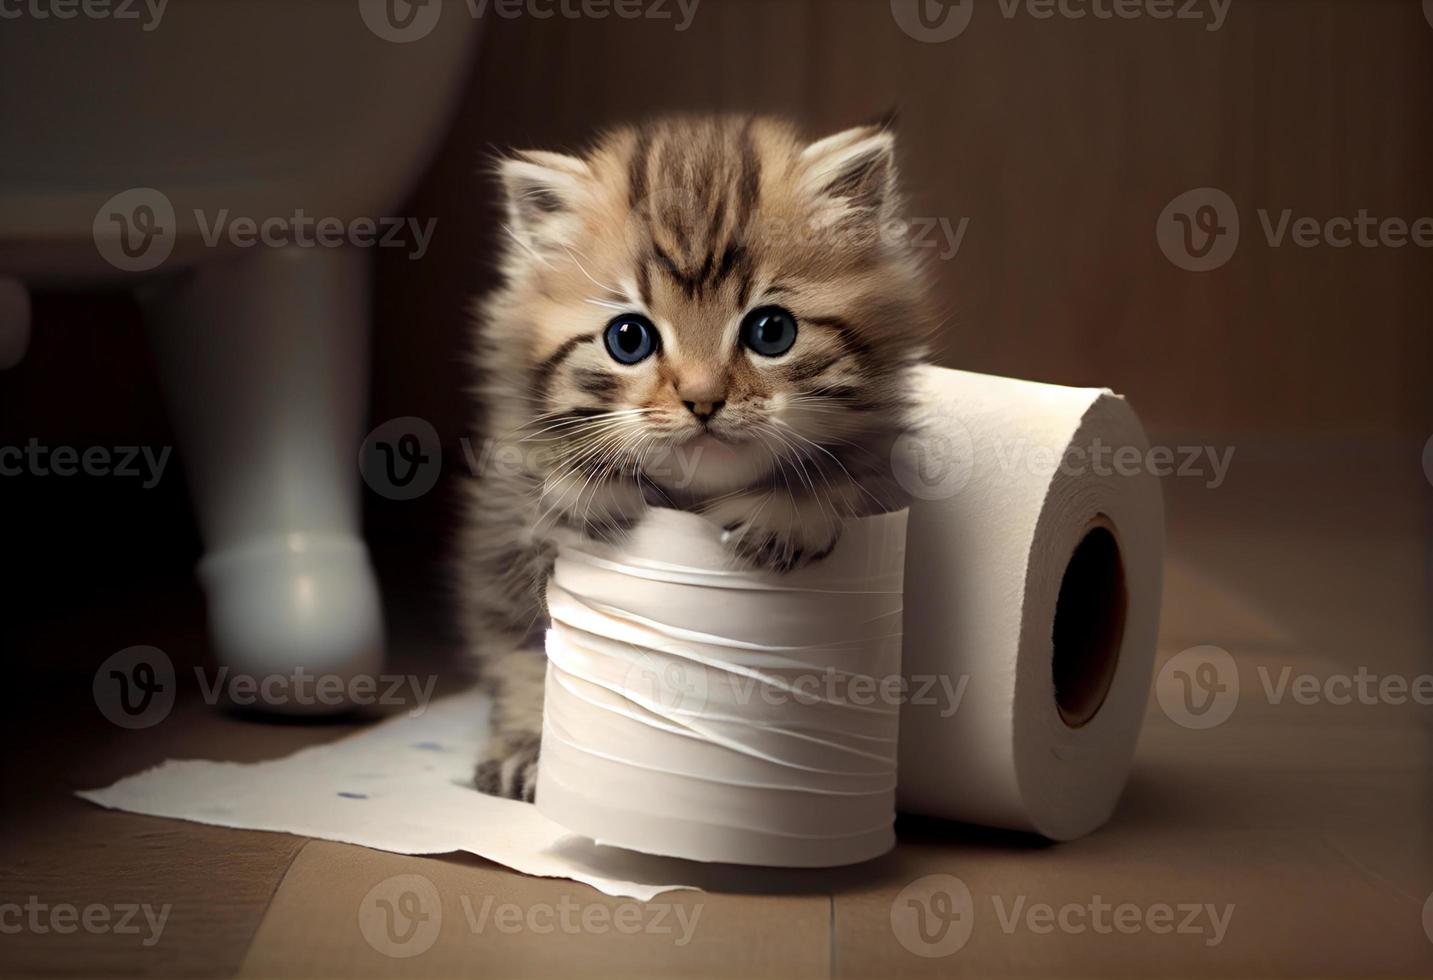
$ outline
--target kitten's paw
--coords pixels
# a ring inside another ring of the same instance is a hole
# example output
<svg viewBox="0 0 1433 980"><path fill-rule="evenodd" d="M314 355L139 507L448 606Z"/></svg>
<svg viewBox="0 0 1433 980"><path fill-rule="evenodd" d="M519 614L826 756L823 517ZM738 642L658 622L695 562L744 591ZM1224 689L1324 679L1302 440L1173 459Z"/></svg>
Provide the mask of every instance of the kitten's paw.
<svg viewBox="0 0 1433 980"><path fill-rule="evenodd" d="M529 802L533 801L536 789L540 744L540 734L536 732L509 732L494 734L486 746L475 771L475 786L481 793Z"/></svg>
<svg viewBox="0 0 1433 980"><path fill-rule="evenodd" d="M763 523L759 514L751 518L735 520L724 525L724 540L736 555L751 566L770 571L785 573L820 560L829 554L839 540L840 526L825 520L797 521L780 525Z"/></svg>

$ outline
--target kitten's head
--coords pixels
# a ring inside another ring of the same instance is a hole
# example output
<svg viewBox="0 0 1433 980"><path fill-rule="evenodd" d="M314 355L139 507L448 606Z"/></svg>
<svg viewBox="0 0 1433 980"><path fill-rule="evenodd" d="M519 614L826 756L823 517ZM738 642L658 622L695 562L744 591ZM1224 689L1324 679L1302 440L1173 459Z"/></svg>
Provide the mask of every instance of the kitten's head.
<svg viewBox="0 0 1433 980"><path fill-rule="evenodd" d="M899 224L892 132L878 125L852 129L813 143L774 119L721 117L669 119L608 133L584 156L525 151L501 162L511 240L505 260L506 286L497 303L501 342L523 345L539 428L565 441L563 461L638 470L655 483L703 494L742 487L832 449L899 426L905 395L904 370L923 357L928 325L920 270Z"/></svg>

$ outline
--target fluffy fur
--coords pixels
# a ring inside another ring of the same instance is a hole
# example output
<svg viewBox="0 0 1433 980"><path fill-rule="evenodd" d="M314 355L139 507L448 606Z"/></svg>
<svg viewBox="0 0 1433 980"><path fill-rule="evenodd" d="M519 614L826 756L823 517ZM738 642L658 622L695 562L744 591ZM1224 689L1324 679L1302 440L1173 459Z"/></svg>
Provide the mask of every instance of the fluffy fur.
<svg viewBox="0 0 1433 980"><path fill-rule="evenodd" d="M501 287L476 305L476 352L488 461L469 490L459 589L471 652L495 696L494 736L476 774L483 791L530 800L535 785L544 671L542 590L563 535L619 536L651 505L702 511L727 528L734 559L782 572L825 555L835 544L842 518L900 505L889 467L889 444L904 425L906 373L924 354L928 323L920 266L900 231L892 133L883 126L858 127L810 144L780 120L745 117L672 118L609 132L581 157L533 150L500 161L507 216ZM799 330L790 352L767 358L741 346L739 329L746 312L775 304L793 313ZM615 315L644 314L660 331L660 351L638 364L621 365L608 353L603 334Z"/></svg>

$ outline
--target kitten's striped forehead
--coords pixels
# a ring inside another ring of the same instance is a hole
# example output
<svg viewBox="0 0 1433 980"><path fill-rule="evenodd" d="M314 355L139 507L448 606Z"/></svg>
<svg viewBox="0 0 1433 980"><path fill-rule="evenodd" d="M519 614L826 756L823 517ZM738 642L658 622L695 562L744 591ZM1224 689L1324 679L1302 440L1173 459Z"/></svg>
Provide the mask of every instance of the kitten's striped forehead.
<svg viewBox="0 0 1433 980"><path fill-rule="evenodd" d="M663 275L689 300L700 300L734 281L739 307L749 298L754 270L749 236L761 189L763 159L758 147L754 119L717 119L675 122L641 129L632 139L627 154L627 205L639 234L638 279L644 302L652 303L652 276Z"/></svg>

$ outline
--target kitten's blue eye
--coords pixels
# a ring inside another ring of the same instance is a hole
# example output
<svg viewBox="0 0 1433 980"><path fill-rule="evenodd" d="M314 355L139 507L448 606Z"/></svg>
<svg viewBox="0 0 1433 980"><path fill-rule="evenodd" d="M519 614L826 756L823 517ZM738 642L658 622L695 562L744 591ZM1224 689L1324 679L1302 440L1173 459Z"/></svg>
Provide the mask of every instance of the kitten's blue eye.
<svg viewBox="0 0 1433 980"><path fill-rule="evenodd" d="M784 354L793 346L797 335L796 319L790 312L779 306L765 306L746 314L741 327L741 340L749 348L762 356L775 357Z"/></svg>
<svg viewBox="0 0 1433 980"><path fill-rule="evenodd" d="M659 335L654 325L645 317L638 314L623 314L610 322L605 332L604 339L609 354L619 363L631 365L644 360L657 350L659 345Z"/></svg>

